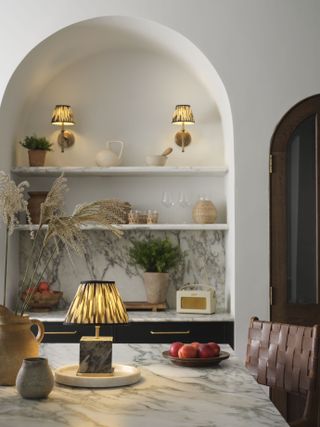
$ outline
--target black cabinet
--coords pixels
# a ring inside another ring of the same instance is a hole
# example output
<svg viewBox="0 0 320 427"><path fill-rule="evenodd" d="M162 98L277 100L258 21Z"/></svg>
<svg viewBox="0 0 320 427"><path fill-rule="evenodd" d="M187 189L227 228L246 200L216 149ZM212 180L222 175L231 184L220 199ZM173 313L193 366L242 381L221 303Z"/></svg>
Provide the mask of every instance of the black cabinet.
<svg viewBox="0 0 320 427"><path fill-rule="evenodd" d="M100 335L112 335L115 343L170 343L174 341L188 342L197 341L203 342L214 341L220 343L230 344L233 348L234 340L234 336L233 329L234 323L230 321L226 321L210 322L131 322L121 325L102 325L100 331ZM84 325L70 324L66 325L61 322L44 322L45 330L44 343L77 343L82 336L94 336L94 325Z"/></svg>

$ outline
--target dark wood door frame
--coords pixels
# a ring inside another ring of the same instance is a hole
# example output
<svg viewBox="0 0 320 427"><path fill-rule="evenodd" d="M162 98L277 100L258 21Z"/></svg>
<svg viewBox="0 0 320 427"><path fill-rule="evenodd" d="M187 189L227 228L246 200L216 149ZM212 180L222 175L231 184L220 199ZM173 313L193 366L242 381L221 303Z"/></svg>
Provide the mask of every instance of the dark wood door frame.
<svg viewBox="0 0 320 427"><path fill-rule="evenodd" d="M271 164L270 173L270 276L271 298L270 316L272 321L310 325L316 323L320 323L319 289L320 267L319 259L320 249L319 227L320 221L320 176L319 172L320 166L320 132L318 132L320 121L320 93L300 102L288 111L277 126L272 137L270 155ZM305 304L303 310L307 309L310 319L301 315L301 311L298 304L287 304L287 289L286 285L287 277L287 209L286 191L287 189L286 180L286 162L288 143L292 135L299 124L312 115L316 116L316 151L315 155L316 169L316 190L317 218L316 222L317 244L316 258L317 270L317 304Z"/></svg>

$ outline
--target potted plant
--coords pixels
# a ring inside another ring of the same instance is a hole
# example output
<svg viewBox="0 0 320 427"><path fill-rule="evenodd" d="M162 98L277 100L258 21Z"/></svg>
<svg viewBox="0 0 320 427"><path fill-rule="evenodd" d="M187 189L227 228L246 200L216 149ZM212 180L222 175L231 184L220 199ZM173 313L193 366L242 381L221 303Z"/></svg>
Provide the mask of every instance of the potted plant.
<svg viewBox="0 0 320 427"><path fill-rule="evenodd" d="M147 302L156 304L165 302L169 283L169 278L168 271L178 265L182 258L182 253L179 247L172 244L171 240L155 238L141 241L133 241L133 245L129 251L129 255L132 264L135 264L143 268L145 272L143 276L146 292Z"/></svg>
<svg viewBox="0 0 320 427"><path fill-rule="evenodd" d="M44 137L37 137L35 133L34 135L30 136L26 136L23 142L20 141L20 143L24 148L28 149L29 161L29 166L44 166L46 154L47 151L52 151L51 146L52 148L52 144Z"/></svg>

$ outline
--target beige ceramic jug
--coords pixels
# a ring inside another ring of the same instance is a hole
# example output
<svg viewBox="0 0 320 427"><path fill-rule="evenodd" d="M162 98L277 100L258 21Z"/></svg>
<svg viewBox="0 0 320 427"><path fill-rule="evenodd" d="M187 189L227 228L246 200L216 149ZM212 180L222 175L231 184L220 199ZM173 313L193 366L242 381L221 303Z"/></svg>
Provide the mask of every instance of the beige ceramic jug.
<svg viewBox="0 0 320 427"><path fill-rule="evenodd" d="M106 144L106 149L103 150L97 153L96 158L96 162L98 166L105 167L117 166L121 163L124 144L122 141L107 141ZM120 145L120 149L119 154L115 153L111 148L111 144L118 144Z"/></svg>
<svg viewBox="0 0 320 427"><path fill-rule="evenodd" d="M4 306L0 306L0 385L15 385L16 377L24 359L30 357L35 357L39 355L39 345L43 338L44 334L44 325L38 320L31 320L26 316L18 316L13 313ZM38 329L38 333L36 338L30 329L33 324L37 325Z"/></svg>

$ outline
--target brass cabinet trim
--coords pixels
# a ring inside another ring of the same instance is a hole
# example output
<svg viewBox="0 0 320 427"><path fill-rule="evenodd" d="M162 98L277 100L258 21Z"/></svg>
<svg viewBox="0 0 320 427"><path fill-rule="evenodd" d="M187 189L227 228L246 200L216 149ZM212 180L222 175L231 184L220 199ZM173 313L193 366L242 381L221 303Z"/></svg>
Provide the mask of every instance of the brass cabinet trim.
<svg viewBox="0 0 320 427"><path fill-rule="evenodd" d="M190 330L184 331L155 331L151 330L150 333L150 334L155 335L162 335L179 334L183 334L185 335L190 334Z"/></svg>
<svg viewBox="0 0 320 427"><path fill-rule="evenodd" d="M73 335L77 334L78 331L68 331L64 332L58 331L47 331L43 334L48 335Z"/></svg>

